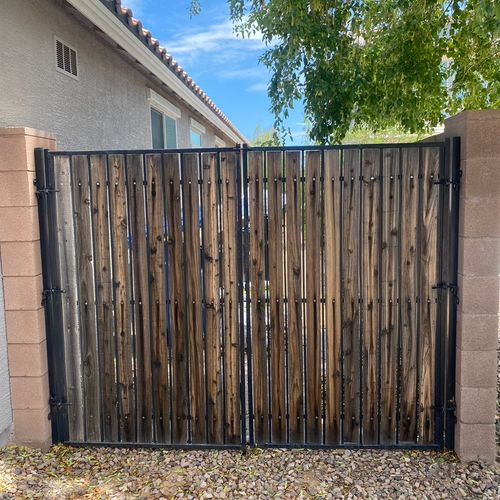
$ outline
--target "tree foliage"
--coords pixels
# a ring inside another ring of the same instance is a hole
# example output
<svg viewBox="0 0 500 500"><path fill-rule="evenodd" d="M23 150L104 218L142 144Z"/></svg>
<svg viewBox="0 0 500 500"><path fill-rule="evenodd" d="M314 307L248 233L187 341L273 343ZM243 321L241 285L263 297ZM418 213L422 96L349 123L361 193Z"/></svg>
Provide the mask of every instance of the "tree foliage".
<svg viewBox="0 0 500 500"><path fill-rule="evenodd" d="M255 128L251 142L253 146L281 146L282 144L278 135L277 131L273 128L266 129L262 129L259 123Z"/></svg>
<svg viewBox="0 0 500 500"><path fill-rule="evenodd" d="M275 128L282 130L289 111L297 100L303 100L306 115L311 123L310 135L314 141L339 142L352 127L360 126L375 130L396 126L409 133L427 131L443 121L445 117L464 109L500 107L500 3L496 0L228 0L231 16L240 34L260 33L268 46L261 59L270 70L271 78L268 88L272 110L276 119Z"/></svg>

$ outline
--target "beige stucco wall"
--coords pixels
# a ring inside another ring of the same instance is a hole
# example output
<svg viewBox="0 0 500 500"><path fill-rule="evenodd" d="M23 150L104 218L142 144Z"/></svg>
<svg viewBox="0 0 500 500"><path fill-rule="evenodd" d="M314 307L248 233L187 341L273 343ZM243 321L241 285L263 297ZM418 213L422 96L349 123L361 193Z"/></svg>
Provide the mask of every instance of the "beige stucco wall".
<svg viewBox="0 0 500 500"><path fill-rule="evenodd" d="M202 139L202 146L214 146L214 128L199 116L192 112L180 102L169 96L83 24L64 10L56 0L3 0L1 4L0 55L0 127L20 126L49 131L55 135L60 149L127 149L151 147L150 109L148 99L148 85L164 94L174 104L181 109L182 116L178 123L178 147L189 147L189 119L191 115L206 127L206 133ZM77 49L79 64L79 80L74 79L56 70L54 40L55 35Z"/></svg>
<svg viewBox="0 0 500 500"><path fill-rule="evenodd" d="M3 280L2 267L0 258L0 447L8 442L11 433L12 425L12 411L10 393L10 387L7 352L7 342L5 324L5 313L3 287Z"/></svg>

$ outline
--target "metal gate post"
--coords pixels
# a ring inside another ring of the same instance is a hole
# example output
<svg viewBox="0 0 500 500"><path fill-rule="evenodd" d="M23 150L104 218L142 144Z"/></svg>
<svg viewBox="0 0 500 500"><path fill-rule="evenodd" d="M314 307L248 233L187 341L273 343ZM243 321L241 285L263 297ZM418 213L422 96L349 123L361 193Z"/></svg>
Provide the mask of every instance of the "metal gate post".
<svg viewBox="0 0 500 500"><path fill-rule="evenodd" d="M460 137L453 137L448 144L450 149L448 157L449 165L447 165L450 191L450 202L448 243L448 286L449 302L448 319L449 323L448 338L446 394L445 447L450 450L454 450L454 439L456 419L455 389L456 369L456 343L458 294L458 250L459 240L458 236L459 216L459 196L461 172L460 167Z"/></svg>
<svg viewBox="0 0 500 500"><path fill-rule="evenodd" d="M57 229L57 215L55 193L56 193L53 162L47 149L35 148L35 164L36 176L35 183L37 190L43 282L43 303L45 311L45 318L50 398L50 417L52 425L52 439L54 443L69 441L68 415L67 410L66 371L64 349L64 337L62 307L62 292L58 262Z"/></svg>

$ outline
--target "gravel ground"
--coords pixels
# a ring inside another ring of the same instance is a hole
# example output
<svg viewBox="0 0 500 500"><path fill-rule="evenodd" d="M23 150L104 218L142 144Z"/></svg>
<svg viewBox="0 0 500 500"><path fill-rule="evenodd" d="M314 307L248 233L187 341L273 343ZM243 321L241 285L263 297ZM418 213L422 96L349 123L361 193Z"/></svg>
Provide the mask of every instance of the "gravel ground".
<svg viewBox="0 0 500 500"><path fill-rule="evenodd" d="M298 498L500 498L500 467L475 463L466 465L458 463L453 454L408 451L282 450L253 450L244 455L238 451L175 451L74 448L55 446L47 453L16 447L9 447L0 451L0 499L23 498L63 499L84 498L260 498L267 499L275 497Z"/></svg>

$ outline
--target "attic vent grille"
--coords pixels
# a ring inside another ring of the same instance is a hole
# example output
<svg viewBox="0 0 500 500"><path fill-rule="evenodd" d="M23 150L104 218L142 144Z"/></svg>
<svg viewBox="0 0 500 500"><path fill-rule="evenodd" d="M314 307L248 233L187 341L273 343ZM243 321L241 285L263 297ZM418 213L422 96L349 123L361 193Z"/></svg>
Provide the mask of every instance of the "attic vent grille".
<svg viewBox="0 0 500 500"><path fill-rule="evenodd" d="M57 68L61 71L76 78L78 77L77 54L75 50L61 40L56 39L56 60Z"/></svg>

